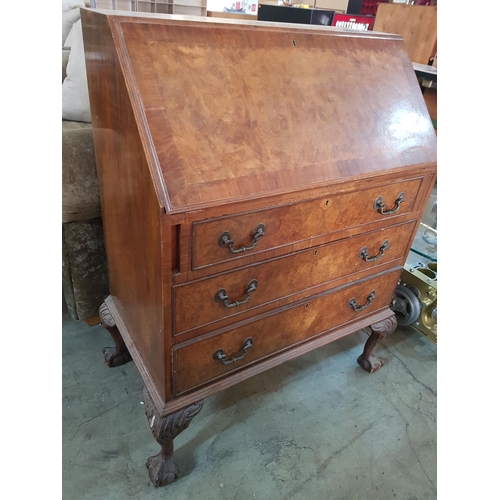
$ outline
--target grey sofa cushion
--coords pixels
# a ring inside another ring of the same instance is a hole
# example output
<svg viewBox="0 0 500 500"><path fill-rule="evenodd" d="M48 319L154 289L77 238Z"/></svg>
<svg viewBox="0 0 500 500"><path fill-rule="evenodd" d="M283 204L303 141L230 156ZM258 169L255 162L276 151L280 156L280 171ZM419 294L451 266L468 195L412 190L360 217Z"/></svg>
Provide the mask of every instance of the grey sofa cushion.
<svg viewBox="0 0 500 500"><path fill-rule="evenodd" d="M69 35L67 43L71 43L71 48L66 69L66 77L63 82L62 87L62 119L67 120L86 122L91 122L90 106L86 72L84 45L81 20L78 20L73 26Z"/></svg>
<svg viewBox="0 0 500 500"><path fill-rule="evenodd" d="M62 223L89 219L101 216L99 195L91 124L66 121L62 120Z"/></svg>
<svg viewBox="0 0 500 500"><path fill-rule="evenodd" d="M62 81L63 83L66 77L66 70L69 59L70 52L70 48L64 48L63 46L62 53Z"/></svg>

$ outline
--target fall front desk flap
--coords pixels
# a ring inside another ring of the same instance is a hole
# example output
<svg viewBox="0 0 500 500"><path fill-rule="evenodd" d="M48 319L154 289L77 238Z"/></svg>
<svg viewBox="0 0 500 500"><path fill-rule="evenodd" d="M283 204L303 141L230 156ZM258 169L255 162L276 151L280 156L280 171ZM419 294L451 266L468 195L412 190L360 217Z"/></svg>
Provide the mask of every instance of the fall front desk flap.
<svg viewBox="0 0 500 500"><path fill-rule="evenodd" d="M436 136L401 36L387 34L351 32L329 27L224 20L163 15L139 15L92 12L104 17L114 44L128 92L136 121L140 122L144 144L154 150L150 158L150 169L155 169L166 194L166 210L175 212L198 206L242 200L305 189L338 181L371 176L378 172L436 161Z"/></svg>

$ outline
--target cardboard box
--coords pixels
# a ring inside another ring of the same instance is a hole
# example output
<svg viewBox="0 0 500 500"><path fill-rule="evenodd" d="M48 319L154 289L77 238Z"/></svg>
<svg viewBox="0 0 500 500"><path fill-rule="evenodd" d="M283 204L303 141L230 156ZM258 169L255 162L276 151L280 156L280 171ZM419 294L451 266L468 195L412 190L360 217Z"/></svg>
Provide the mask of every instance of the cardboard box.
<svg viewBox="0 0 500 500"><path fill-rule="evenodd" d="M348 4L348 0L315 0L315 4L314 7L318 9L332 10L337 11L341 11L346 12Z"/></svg>

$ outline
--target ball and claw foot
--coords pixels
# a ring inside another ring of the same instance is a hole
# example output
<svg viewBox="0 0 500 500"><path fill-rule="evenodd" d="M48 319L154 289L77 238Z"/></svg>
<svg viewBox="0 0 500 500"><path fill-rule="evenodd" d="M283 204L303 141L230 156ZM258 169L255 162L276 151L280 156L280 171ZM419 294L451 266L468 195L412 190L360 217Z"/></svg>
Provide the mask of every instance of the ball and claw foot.
<svg viewBox="0 0 500 500"><path fill-rule="evenodd" d="M124 364L132 360L131 356L116 325L114 320L105 302L99 307L99 314L102 326L106 329L112 338L115 344L115 347L104 347L102 350L106 364L110 367L116 367Z"/></svg>
<svg viewBox="0 0 500 500"><path fill-rule="evenodd" d="M146 466L149 472L149 476L151 481L155 487L159 487L171 484L180 477L179 469L173 457L163 457L161 452L156 455L148 458Z"/></svg>
<svg viewBox="0 0 500 500"><path fill-rule="evenodd" d="M365 345L363 353L356 359L361 368L371 374L375 372L385 364L385 360L373 355L374 348L383 340L394 331L397 325L397 323L394 313L390 317L383 320L370 326L372 332Z"/></svg>
<svg viewBox="0 0 500 500"><path fill-rule="evenodd" d="M167 485L178 479L180 475L178 467L174 459L174 439L189 426L190 422L201 410L203 406L203 401L196 402L188 406L178 410L166 416L161 416L154 403L149 392L145 387L143 391L144 410L153 436L161 447L160 453L154 456L148 458L146 464L151 482L156 487Z"/></svg>
<svg viewBox="0 0 500 500"><path fill-rule="evenodd" d="M378 357L374 355L370 355L368 358L364 358L361 354L357 359L358 364L366 371L371 374L375 372L385 364L385 360Z"/></svg>
<svg viewBox="0 0 500 500"><path fill-rule="evenodd" d="M110 367L116 367L127 363L132 360L132 359L127 349L125 352L118 352L117 347L104 347L102 350L106 364Z"/></svg>

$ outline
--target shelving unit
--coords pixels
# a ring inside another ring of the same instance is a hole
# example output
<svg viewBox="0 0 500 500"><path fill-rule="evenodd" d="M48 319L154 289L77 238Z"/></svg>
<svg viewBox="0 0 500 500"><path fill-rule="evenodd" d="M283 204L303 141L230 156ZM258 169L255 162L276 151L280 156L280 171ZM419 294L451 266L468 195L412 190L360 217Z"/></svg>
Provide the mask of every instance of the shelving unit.
<svg viewBox="0 0 500 500"><path fill-rule="evenodd" d="M207 16L207 0L92 0L91 7L98 9L111 10L154 13L173 14L203 16Z"/></svg>

